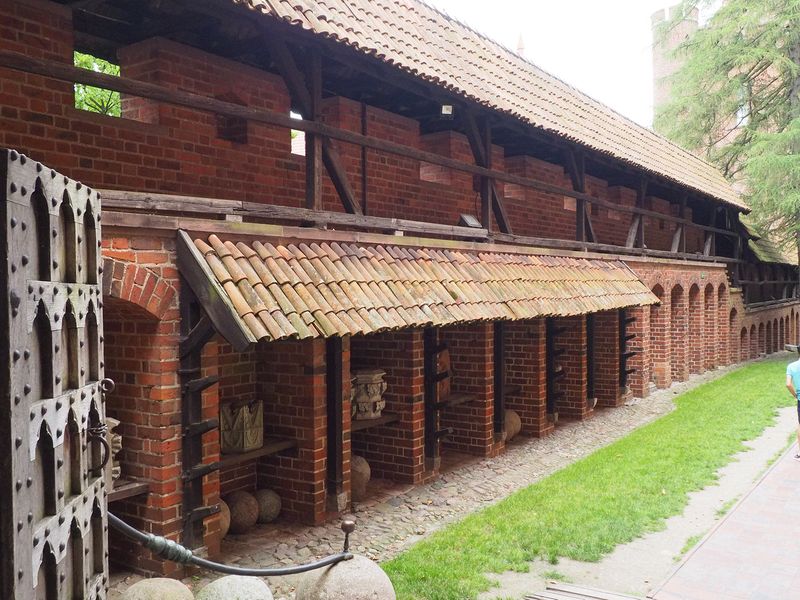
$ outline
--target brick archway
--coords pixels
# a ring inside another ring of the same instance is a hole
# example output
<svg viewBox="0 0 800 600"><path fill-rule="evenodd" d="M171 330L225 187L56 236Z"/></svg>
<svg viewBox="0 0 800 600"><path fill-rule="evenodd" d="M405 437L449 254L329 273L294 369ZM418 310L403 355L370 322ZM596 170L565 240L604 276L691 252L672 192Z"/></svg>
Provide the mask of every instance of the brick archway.
<svg viewBox="0 0 800 600"><path fill-rule="evenodd" d="M171 283L158 275L149 268L133 263L112 258L105 258L103 262L103 296L123 300L139 307L158 320L162 320L166 312L176 299L176 289Z"/></svg>

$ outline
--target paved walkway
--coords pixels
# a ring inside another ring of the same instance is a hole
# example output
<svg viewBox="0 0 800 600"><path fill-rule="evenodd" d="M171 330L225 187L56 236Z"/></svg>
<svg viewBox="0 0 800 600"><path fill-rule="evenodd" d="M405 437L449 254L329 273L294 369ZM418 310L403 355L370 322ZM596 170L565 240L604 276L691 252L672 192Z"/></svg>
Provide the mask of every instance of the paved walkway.
<svg viewBox="0 0 800 600"><path fill-rule="evenodd" d="M772 467L752 490L696 548L652 597L658 600L787 600L800 597L800 463L792 458L798 447L794 444Z"/></svg>
<svg viewBox="0 0 800 600"><path fill-rule="evenodd" d="M494 503L626 435L633 430L669 412L674 408L673 397L733 369L728 367L700 375L693 375L690 379L619 408L599 410L592 418L559 426L555 433L542 439L520 438L514 441L503 455L489 460L470 458L458 461L458 469L445 474L432 483L419 486L401 485L381 480L370 484L371 499L355 506L354 516L358 524L351 547L356 552L380 561L387 560L434 531L479 509ZM264 567L294 564L340 551L343 538L338 521L317 527L282 524L257 526L255 530L245 535L230 535L223 542L223 562L243 565ZM123 573L112 573L110 599L118 598L120 592L142 577ZM277 600L293 597L293 578L277 578L268 580ZM196 590L202 588L215 575L204 572L197 576L186 579L185 583Z"/></svg>

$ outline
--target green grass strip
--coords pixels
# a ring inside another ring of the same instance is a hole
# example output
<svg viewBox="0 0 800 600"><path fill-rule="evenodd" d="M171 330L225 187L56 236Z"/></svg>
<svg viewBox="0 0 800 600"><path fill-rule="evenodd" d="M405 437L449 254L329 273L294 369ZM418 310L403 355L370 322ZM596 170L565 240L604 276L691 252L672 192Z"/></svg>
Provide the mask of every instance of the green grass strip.
<svg viewBox="0 0 800 600"><path fill-rule="evenodd" d="M666 519L683 511L690 492L704 488L716 479L716 471L730 461L731 456L744 449L743 442L756 438L775 418L777 409L793 402L784 388L786 357L780 359L749 365L677 397L675 411L635 431L624 438L481 511L432 535L382 566L391 578L400 600L458 600L475 598L478 593L489 589L491 581L485 574L528 570L529 562L539 557L556 563L559 557L595 562L618 546L649 532L663 529Z"/></svg>

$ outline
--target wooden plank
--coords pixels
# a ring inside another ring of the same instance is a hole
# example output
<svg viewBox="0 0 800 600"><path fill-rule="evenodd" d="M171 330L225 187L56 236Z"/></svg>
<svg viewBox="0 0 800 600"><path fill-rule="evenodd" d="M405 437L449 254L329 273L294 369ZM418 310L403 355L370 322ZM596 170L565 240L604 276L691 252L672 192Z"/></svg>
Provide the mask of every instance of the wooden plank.
<svg viewBox="0 0 800 600"><path fill-rule="evenodd" d="M505 430L505 399L507 394L506 381L506 323L502 321L497 321L494 323L493 350L493 375L494 383L493 412L494 430L495 434L502 434Z"/></svg>
<svg viewBox="0 0 800 600"><path fill-rule="evenodd" d="M293 119L287 115L238 105L192 93L168 89L158 85L131 79L103 74L52 61L40 60L9 51L0 51L0 66L65 81L99 87L131 95L258 122L303 131L397 155L422 161L464 172L479 175L545 192L584 200L609 209L657 217L669 221L679 221L675 217L632 207L627 207L592 197L588 194L533 179L493 170L386 140L341 129L319 122ZM736 237L736 232L714 229L718 233ZM704 229L708 227L695 223L687 223L693 227ZM347 185L345 180L341 185ZM353 214L359 214L360 209Z"/></svg>
<svg viewBox="0 0 800 600"><path fill-rule="evenodd" d="M636 243L638 238L639 226L643 216L639 214L635 214L632 219L631 224L629 228L626 240L626 248L632 248L636 247Z"/></svg>
<svg viewBox="0 0 800 600"><path fill-rule="evenodd" d="M322 157L323 153L322 146L322 138L318 135L308 133L305 137L306 167L306 209L317 210L322 209ZM305 116L313 121L319 121L321 112L322 90L321 58L318 52L312 52L310 57L309 74L309 105L310 113Z"/></svg>
<svg viewBox="0 0 800 600"><path fill-rule="evenodd" d="M115 502L137 496L147 494L150 488L150 483L145 481L126 480L121 478L114 482L113 490L108 495L108 502Z"/></svg>
<svg viewBox="0 0 800 600"><path fill-rule="evenodd" d="M273 437L264 437L264 445L260 448L249 452L238 454L223 454L219 464L220 468L226 468L263 457L272 455L293 448L297 447L297 441L295 440Z"/></svg>
<svg viewBox="0 0 800 600"><path fill-rule="evenodd" d="M485 229L430 223L403 219L376 217L277 205L186 196L179 195L132 192L111 190L101 190L105 210L114 209L194 213L208 217L210 214L221 218L230 214L240 215L244 218L287 221L302 223L312 222L323 226L330 225L338 225L361 229L373 229L419 233L434 236L439 235L456 238L471 239L487 238L488 233ZM208 202L207 206L202 205L204 200ZM178 210L179 205L187 210Z"/></svg>
<svg viewBox="0 0 800 600"><path fill-rule="evenodd" d="M380 417L375 419L353 420L351 423L351 432L356 432L371 428L383 426L398 422L400 419L400 415L393 413L383 412Z"/></svg>
<svg viewBox="0 0 800 600"><path fill-rule="evenodd" d="M326 401L327 423L327 475L328 491L333 495L340 493L344 478L343 472L344 450L344 436L343 383L345 378L343 358L343 343L342 338L335 336L326 339Z"/></svg>
<svg viewBox="0 0 800 600"><path fill-rule="evenodd" d="M561 582L550 581L547 585L547 590L550 591L571 594L577 594L579 598L585 598L589 600L642 600L633 596L598 589L592 587Z"/></svg>
<svg viewBox="0 0 800 600"><path fill-rule="evenodd" d="M235 315L235 310L226 294L217 281L204 259L199 253L186 232L181 230L178 234L177 255L177 263L181 274L195 294L215 328L237 351L242 351L257 341L252 334Z"/></svg>
<svg viewBox="0 0 800 600"><path fill-rule="evenodd" d="M464 393L457 393L452 393L437 403L435 408L442 410L449 408L476 401L478 399L475 395Z"/></svg>

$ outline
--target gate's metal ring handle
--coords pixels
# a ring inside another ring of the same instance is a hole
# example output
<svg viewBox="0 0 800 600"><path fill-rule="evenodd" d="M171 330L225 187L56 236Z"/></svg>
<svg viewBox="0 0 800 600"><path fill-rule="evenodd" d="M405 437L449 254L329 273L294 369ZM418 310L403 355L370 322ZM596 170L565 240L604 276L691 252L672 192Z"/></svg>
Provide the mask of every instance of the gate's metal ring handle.
<svg viewBox="0 0 800 600"><path fill-rule="evenodd" d="M114 391L115 387L115 383L111 378L105 378L100 381L100 386L103 392L110 393Z"/></svg>
<svg viewBox="0 0 800 600"><path fill-rule="evenodd" d="M104 434L90 432L88 437L89 441L99 441L103 449L102 457L100 465L90 468L90 471L94 474L101 472L106 466L111 455L111 450L108 441L105 439Z"/></svg>

